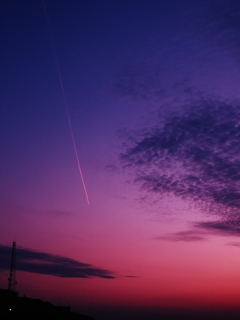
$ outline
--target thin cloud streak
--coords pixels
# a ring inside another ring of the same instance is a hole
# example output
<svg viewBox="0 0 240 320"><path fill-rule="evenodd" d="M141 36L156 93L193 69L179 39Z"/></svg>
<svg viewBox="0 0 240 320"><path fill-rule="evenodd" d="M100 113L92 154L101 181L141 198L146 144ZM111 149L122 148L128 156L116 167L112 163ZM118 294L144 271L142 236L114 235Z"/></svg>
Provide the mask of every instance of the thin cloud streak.
<svg viewBox="0 0 240 320"><path fill-rule="evenodd" d="M177 233L171 233L160 236L152 238L155 240L175 242L199 242L208 240L208 236L235 236L240 237L240 221L227 219L227 220L210 221L206 221L195 223L189 230L176 232ZM227 244L228 245L236 246L240 246L240 243L236 242L232 242Z"/></svg>
<svg viewBox="0 0 240 320"><path fill-rule="evenodd" d="M228 246L240 247L240 243L238 242L229 242L225 244Z"/></svg>
<svg viewBox="0 0 240 320"><path fill-rule="evenodd" d="M204 229L207 231L213 232L217 234L226 235L240 236L240 220L227 218L229 219L225 220L219 221L215 221L201 222L195 225L198 227Z"/></svg>
<svg viewBox="0 0 240 320"><path fill-rule="evenodd" d="M205 241L206 239L203 232L195 230L189 230L185 231L182 231L174 233L167 234L162 236L152 238L155 240L160 240L174 242L182 242L180 241L187 242L194 242Z"/></svg>

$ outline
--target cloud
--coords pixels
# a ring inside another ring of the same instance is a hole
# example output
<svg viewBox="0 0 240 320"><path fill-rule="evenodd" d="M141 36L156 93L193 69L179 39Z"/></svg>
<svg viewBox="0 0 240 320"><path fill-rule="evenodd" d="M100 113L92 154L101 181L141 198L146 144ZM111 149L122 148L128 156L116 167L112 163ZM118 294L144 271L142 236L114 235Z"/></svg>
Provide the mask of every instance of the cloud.
<svg viewBox="0 0 240 320"><path fill-rule="evenodd" d="M231 246L240 247L240 243L238 242L229 242L225 245Z"/></svg>
<svg viewBox="0 0 240 320"><path fill-rule="evenodd" d="M164 66L158 67L142 63L143 64L136 64L128 65L122 68L118 75L115 76L113 87L113 95L119 98L130 98L133 102L142 103L145 105L155 105L160 102L168 104L169 109L173 103L175 107L177 101L189 99L193 97L199 97L202 93L191 80L187 77L182 78L182 73L180 77L178 77L174 73L174 78L168 74L173 74L173 71L169 72L169 67Z"/></svg>
<svg viewBox="0 0 240 320"><path fill-rule="evenodd" d="M195 225L198 227L206 230L212 232L223 235L227 235L240 236L240 220L236 219L232 219L232 221L229 217L229 219L221 221L215 221L201 222Z"/></svg>
<svg viewBox="0 0 240 320"><path fill-rule="evenodd" d="M156 125L136 133L134 138L129 139L129 143L120 157L123 168L130 170L134 177L133 181L139 185L142 191L156 195L160 198L165 195L173 195L197 203L203 210L226 218L227 216L235 219L239 216L240 202L240 150L239 146L240 136L240 104L236 102L230 102L215 100L200 99L188 105L183 105L182 110L158 120Z"/></svg>
<svg viewBox="0 0 240 320"><path fill-rule="evenodd" d="M87 278L98 277L102 278L111 279L115 278L113 272L96 267L92 266L91 264L87 264L68 258L56 255L40 252L18 247L17 250L16 265L16 269L20 271L43 274L47 275L51 275L59 277L76 278ZM0 245L0 270L3 271L8 270L10 266L11 252L11 247L2 245Z"/></svg>
<svg viewBox="0 0 240 320"><path fill-rule="evenodd" d="M50 212L46 212L46 214L54 216L68 216L75 215L75 213L66 211L48 211Z"/></svg>
<svg viewBox="0 0 240 320"><path fill-rule="evenodd" d="M206 6L207 10L204 15L205 17L204 21L206 22L207 28L205 35L212 43L216 44L224 49L230 50L231 52L239 55L240 51L239 37L240 29L240 5L239 1L232 0L226 1L217 0L213 2L210 6Z"/></svg>
<svg viewBox="0 0 240 320"><path fill-rule="evenodd" d="M206 239L206 237L204 237L204 233L198 230L196 230L192 229L192 230L183 231L174 233L167 234L163 236L156 237L153 239L158 240L162 240L166 241L177 242L181 241L188 242L205 241Z"/></svg>
<svg viewBox="0 0 240 320"><path fill-rule="evenodd" d="M161 70L157 70L150 71L149 67L145 65L126 65L121 71L118 75L116 75L113 91L114 94L120 97L130 97L136 100L149 100L156 96L166 96L166 91L162 87Z"/></svg>
<svg viewBox="0 0 240 320"><path fill-rule="evenodd" d="M214 221L206 221L198 222L192 225L192 228L186 231L182 231L174 233L167 234L153 238L153 239L157 240L166 241L177 242L181 241L188 242L204 241L207 240L207 236L212 235L219 236L235 236L240 237L240 219L230 219L229 217L226 219ZM240 242L230 242L226 244L228 245L240 247Z"/></svg>

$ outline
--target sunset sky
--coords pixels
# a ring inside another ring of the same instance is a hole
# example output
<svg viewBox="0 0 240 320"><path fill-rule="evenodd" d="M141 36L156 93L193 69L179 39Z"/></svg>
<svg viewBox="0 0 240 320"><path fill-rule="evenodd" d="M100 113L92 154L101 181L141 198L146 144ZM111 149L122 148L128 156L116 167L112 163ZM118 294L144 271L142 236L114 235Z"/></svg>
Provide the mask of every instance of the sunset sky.
<svg viewBox="0 0 240 320"><path fill-rule="evenodd" d="M140 313L157 314L161 308L206 309L240 309L240 53L240 2L232 0L65 0L3 0L0 6L1 40L1 67L0 166L1 170L0 215L0 288L7 288L12 244L14 239L17 244L16 273L18 294L50 301L57 305L70 305L72 310L103 320L140 319ZM80 176L71 135L71 127L89 198L88 205Z"/></svg>

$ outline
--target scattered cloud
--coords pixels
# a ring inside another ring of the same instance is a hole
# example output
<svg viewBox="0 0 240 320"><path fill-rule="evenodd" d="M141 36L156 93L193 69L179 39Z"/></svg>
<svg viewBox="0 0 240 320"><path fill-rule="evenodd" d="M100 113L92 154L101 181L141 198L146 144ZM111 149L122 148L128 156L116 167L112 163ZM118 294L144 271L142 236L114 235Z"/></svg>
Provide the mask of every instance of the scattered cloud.
<svg viewBox="0 0 240 320"><path fill-rule="evenodd" d="M83 263L69 258L51 254L35 251L28 249L17 247L17 258L16 269L22 271L41 274L57 276L57 277L78 278L87 278L98 277L102 278L111 279L116 278L113 272L96 267L89 264ZM11 251L11 247L2 245L0 245L0 270L3 271L8 270L10 265Z"/></svg>
<svg viewBox="0 0 240 320"><path fill-rule="evenodd" d="M183 111L159 120L159 124L142 131L129 139L129 144L120 156L122 167L130 169L134 176L133 181L138 184L143 191L161 196L168 194L193 201L206 211L219 215L234 217L239 216L240 202L240 151L239 147L240 129L240 104L235 102L231 103L224 101L202 99L184 107Z"/></svg>

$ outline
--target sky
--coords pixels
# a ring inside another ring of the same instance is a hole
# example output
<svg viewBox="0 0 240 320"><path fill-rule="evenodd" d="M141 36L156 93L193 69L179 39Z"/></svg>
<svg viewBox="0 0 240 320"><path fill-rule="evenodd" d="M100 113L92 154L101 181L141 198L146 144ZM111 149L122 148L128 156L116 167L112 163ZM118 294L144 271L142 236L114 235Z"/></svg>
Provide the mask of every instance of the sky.
<svg viewBox="0 0 240 320"><path fill-rule="evenodd" d="M72 310L94 317L98 320L146 319L146 314L157 320L161 310L170 309L207 310L240 309L240 148L240 2L232 0L158 0L103 1L89 0L3 0L0 5L1 41L1 67L0 168L0 288L7 288L12 242L16 240L16 288L19 294L52 302L57 305L70 305ZM79 160L89 200L88 204L78 166Z"/></svg>

